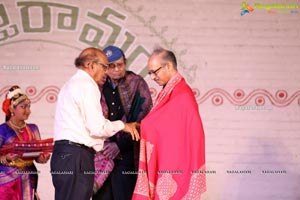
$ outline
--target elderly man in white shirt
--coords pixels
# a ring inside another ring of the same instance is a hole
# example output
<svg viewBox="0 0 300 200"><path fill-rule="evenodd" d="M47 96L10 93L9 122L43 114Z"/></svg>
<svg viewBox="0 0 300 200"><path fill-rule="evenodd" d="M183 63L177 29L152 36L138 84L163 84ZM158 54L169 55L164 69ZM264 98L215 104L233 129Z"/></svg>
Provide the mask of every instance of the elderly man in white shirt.
<svg viewBox="0 0 300 200"><path fill-rule="evenodd" d="M133 140L139 140L139 135L137 129L138 123L124 123L121 121L110 121L104 118L100 104L101 95L98 86L99 83L105 80L108 60L106 56L101 50L94 48L87 48L81 52L79 56L75 59L75 64L78 69L76 73L62 88L59 94L58 99L55 116L54 127L54 137L55 143L53 153L51 160L51 167L52 179L55 190L55 200L88 200L92 196L94 177L94 152L102 150L104 140L121 130L131 134Z"/></svg>

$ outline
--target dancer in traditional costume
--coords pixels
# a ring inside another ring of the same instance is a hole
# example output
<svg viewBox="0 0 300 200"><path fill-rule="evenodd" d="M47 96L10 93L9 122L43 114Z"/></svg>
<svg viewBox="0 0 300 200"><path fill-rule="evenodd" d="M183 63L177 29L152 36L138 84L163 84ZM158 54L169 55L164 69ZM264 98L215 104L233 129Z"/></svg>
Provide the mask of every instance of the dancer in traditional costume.
<svg viewBox="0 0 300 200"><path fill-rule="evenodd" d="M27 200L38 199L37 193L38 175L38 171L34 164L34 161L41 163L46 163L50 157L50 153L37 153L36 156L24 157L21 151L18 155L12 148L11 152L5 152L3 149L0 154L0 200ZM30 101L26 94L22 91L19 86L12 86L10 89L3 103L2 108L6 116L6 122L0 125L0 148L16 143L22 143L31 142L34 146L34 142L41 139L38 127L34 124L28 124L25 122L29 117L31 112L30 107ZM23 148L25 152L27 148Z"/></svg>

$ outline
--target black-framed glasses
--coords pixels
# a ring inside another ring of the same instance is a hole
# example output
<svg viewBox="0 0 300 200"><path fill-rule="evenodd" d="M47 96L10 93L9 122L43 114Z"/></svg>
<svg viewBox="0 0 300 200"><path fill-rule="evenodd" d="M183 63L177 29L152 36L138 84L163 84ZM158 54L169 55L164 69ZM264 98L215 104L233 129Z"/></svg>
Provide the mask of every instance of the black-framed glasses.
<svg viewBox="0 0 300 200"><path fill-rule="evenodd" d="M109 63L108 66L109 69L115 69L117 67L119 69L123 67L124 65L125 67L125 63L123 62L121 63Z"/></svg>
<svg viewBox="0 0 300 200"><path fill-rule="evenodd" d="M152 76L153 75L157 76L157 74L159 71L159 70L163 68L166 64L164 64L157 69L153 71L150 71L149 70L148 75Z"/></svg>
<svg viewBox="0 0 300 200"><path fill-rule="evenodd" d="M100 62L96 61L93 62L95 63L103 66L104 69L108 69L109 67L109 65L108 64L104 64Z"/></svg>

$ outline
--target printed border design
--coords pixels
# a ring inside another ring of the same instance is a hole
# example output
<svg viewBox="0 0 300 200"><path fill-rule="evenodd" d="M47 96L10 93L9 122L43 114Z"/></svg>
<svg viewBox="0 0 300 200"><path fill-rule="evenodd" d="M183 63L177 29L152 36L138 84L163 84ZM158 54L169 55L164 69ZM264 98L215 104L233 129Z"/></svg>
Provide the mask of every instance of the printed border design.
<svg viewBox="0 0 300 200"><path fill-rule="evenodd" d="M36 103L42 99L44 96L48 103L56 103L60 89L56 86L48 86L44 88L39 92L38 92L36 87L34 86L29 86L24 89L23 87L22 89L28 96L30 99L32 103ZM1 89L0 90L0 97L5 97L8 91L11 86L6 86Z"/></svg>
<svg viewBox="0 0 300 200"><path fill-rule="evenodd" d="M286 107L290 105L296 101L299 107L300 105L300 89L290 94L285 90L277 90L274 94L264 89L256 89L246 94L244 90L240 89L236 89L232 94L224 89L219 88L215 88L211 89L202 95L202 94L197 88L193 88L194 95L198 104L202 104L210 100L213 105L218 106L223 105L225 100L226 100L233 105L238 106L243 106L249 104L259 106L263 106L267 104L270 104L277 107ZM31 100L32 103L36 103L44 97L48 103L56 103L60 89L59 87L52 85L51 86L47 86L38 92L37 88L34 86L29 86L23 89ZM5 97L8 90L11 86L6 86L0 89L0 97ZM158 93L155 88L150 88L151 95L152 99L155 99Z"/></svg>
<svg viewBox="0 0 300 200"><path fill-rule="evenodd" d="M249 104L259 106L263 106L267 104L270 104L277 107L286 107L290 105L296 100L300 107L300 90L296 91L289 95L286 90L277 90L274 94L264 89L256 89L252 91L247 95L244 90L240 89L236 89L233 94L223 89L219 88L215 88L211 89L202 95L197 88L192 88L193 91L198 104L202 104L211 99L212 104L216 106L222 106L225 100L226 100L233 105L238 106L243 106ZM149 88L153 99L156 99L157 92L155 88ZM254 103L250 102L254 101Z"/></svg>
<svg viewBox="0 0 300 200"><path fill-rule="evenodd" d="M163 174L159 179L158 177L157 184L157 191L156 191L159 197L159 199L164 200L169 200L176 192L178 187L176 182L173 178L171 174Z"/></svg>

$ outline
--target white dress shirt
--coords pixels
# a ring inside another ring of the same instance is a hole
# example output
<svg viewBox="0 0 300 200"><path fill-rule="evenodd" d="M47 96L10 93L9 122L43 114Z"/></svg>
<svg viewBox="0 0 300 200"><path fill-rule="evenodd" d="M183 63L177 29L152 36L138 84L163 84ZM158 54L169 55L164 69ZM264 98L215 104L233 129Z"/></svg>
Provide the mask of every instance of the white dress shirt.
<svg viewBox="0 0 300 200"><path fill-rule="evenodd" d="M63 87L62 87L58 96L58 100L56 110L54 124L54 140L68 140L91 147L98 151L102 150L104 141L107 138L113 135L124 128L124 123L120 120L111 122L103 117L100 101L101 95L98 86L91 76L84 71L79 69Z"/></svg>

